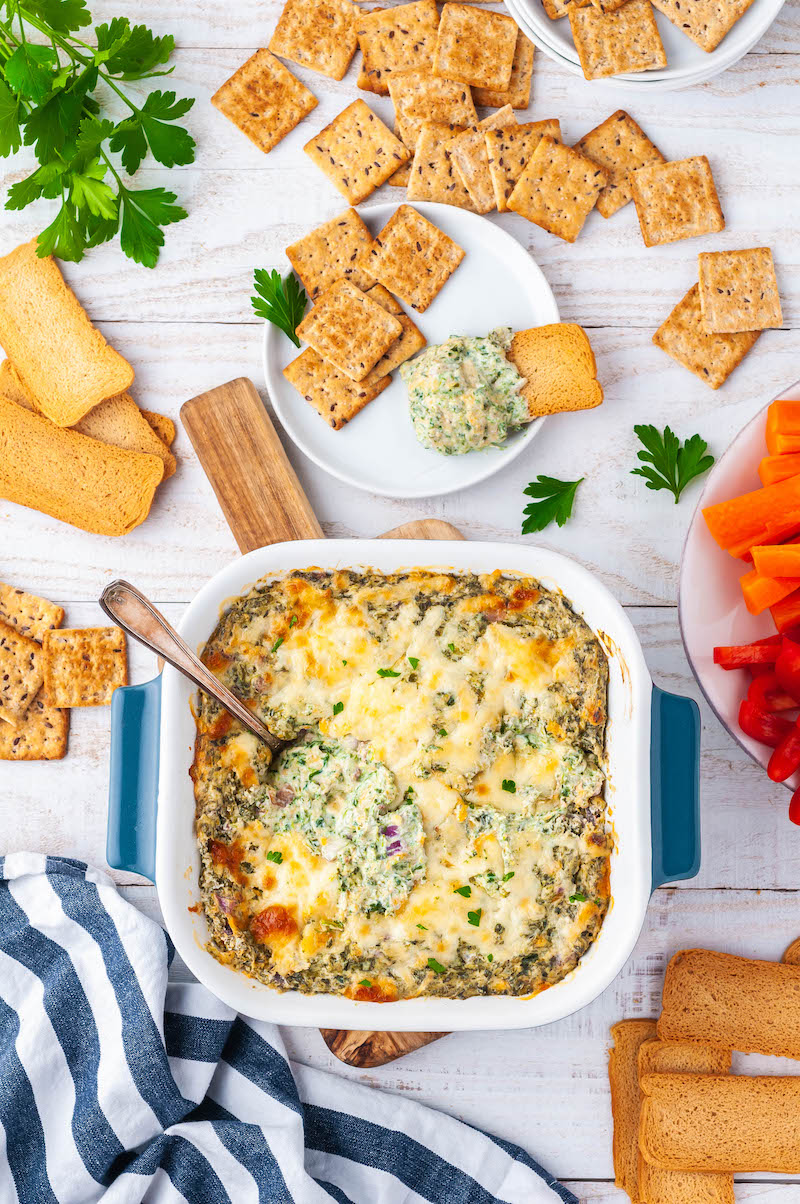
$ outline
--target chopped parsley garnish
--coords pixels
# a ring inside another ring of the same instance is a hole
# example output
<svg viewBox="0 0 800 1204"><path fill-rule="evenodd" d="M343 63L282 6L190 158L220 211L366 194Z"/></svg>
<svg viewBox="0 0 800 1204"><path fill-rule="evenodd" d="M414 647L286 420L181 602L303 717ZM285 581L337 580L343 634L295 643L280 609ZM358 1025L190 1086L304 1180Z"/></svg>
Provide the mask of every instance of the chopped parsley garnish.
<svg viewBox="0 0 800 1204"><path fill-rule="evenodd" d="M443 728L439 728L438 730L438 734L440 738L446 738L447 734L447 730Z"/></svg>
<svg viewBox="0 0 800 1204"><path fill-rule="evenodd" d="M347 664L348 663L346 659L343 659L342 662L343 666L346 666Z"/></svg>
<svg viewBox="0 0 800 1204"><path fill-rule="evenodd" d="M455 644L451 642L447 646L451 653L455 654L456 650Z"/></svg>
<svg viewBox="0 0 800 1204"><path fill-rule="evenodd" d="M289 627L292 627L298 623L298 619L296 615L291 615L289 622Z"/></svg>
<svg viewBox="0 0 800 1204"><path fill-rule="evenodd" d="M409 656L408 659L411 666L413 670L417 669L420 663L419 658Z"/></svg>
<svg viewBox="0 0 800 1204"><path fill-rule="evenodd" d="M343 702L339 701L333 705L333 715L335 716L339 714L343 711L344 707Z"/></svg>
<svg viewBox="0 0 800 1204"><path fill-rule="evenodd" d="M281 636L277 638L272 647L270 652L274 653L277 651L284 641L284 637Z"/></svg>
<svg viewBox="0 0 800 1204"><path fill-rule="evenodd" d="M431 956L427 961L428 967L437 974L445 973L447 968Z"/></svg>
<svg viewBox="0 0 800 1204"><path fill-rule="evenodd" d="M455 704L455 696L451 695L446 699L446 704L447 706L451 706Z"/></svg>
<svg viewBox="0 0 800 1204"><path fill-rule="evenodd" d="M503 791L513 794L516 793L516 784L514 780L510 779L504 779L502 782L502 787Z"/></svg>
<svg viewBox="0 0 800 1204"><path fill-rule="evenodd" d="M502 882L506 882L515 876L515 871L510 871L503 875Z"/></svg>
<svg viewBox="0 0 800 1204"><path fill-rule="evenodd" d="M568 898L570 902L587 902L587 896L581 892L577 892Z"/></svg>
<svg viewBox="0 0 800 1204"><path fill-rule="evenodd" d="M281 851L275 850L270 850L266 855L267 860L276 864L281 864L283 860L283 855Z"/></svg>
<svg viewBox="0 0 800 1204"><path fill-rule="evenodd" d="M421 923L417 923L417 927L421 930L426 931L428 930L426 926Z"/></svg>
<svg viewBox="0 0 800 1204"><path fill-rule="evenodd" d="M365 987L372 987L372 982L366 978L362 980L361 979L358 985Z"/></svg>
<svg viewBox="0 0 800 1204"><path fill-rule="evenodd" d="M409 786L406 790L403 797L403 802L408 802L413 801L414 797L414 792L413 787Z"/></svg>
<svg viewBox="0 0 800 1204"><path fill-rule="evenodd" d="M389 669L384 669L382 668L377 670L378 676L384 678L393 678L401 676L400 672L395 670Z"/></svg>
<svg viewBox="0 0 800 1204"><path fill-rule="evenodd" d="M468 884L454 889L454 893L456 893L466 898L471 897L471 888Z"/></svg>
<svg viewBox="0 0 800 1204"><path fill-rule="evenodd" d="M309 781L312 780L321 774L322 770L321 768L311 772L309 775Z"/></svg>
<svg viewBox="0 0 800 1204"><path fill-rule="evenodd" d="M490 962L494 961L493 960L493 953L492 955L491 953L487 955L487 960Z"/></svg>
<svg viewBox="0 0 800 1204"><path fill-rule="evenodd" d="M467 916L469 924L476 927L479 926L483 909L476 909L478 910L468 912Z"/></svg>

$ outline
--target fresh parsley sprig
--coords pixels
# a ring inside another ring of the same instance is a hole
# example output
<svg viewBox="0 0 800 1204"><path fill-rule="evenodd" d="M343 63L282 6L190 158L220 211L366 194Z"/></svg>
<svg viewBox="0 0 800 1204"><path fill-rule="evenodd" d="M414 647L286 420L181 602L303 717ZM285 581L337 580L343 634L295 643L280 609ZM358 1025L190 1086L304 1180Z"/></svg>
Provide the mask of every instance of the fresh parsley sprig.
<svg viewBox="0 0 800 1204"><path fill-rule="evenodd" d="M282 280L277 270L256 269L254 273L254 286L259 296L251 299L255 313L278 327L288 336L295 346L300 347L300 341L296 334L296 328L304 314L308 301L305 290L300 287L296 278L291 272Z"/></svg>
<svg viewBox="0 0 800 1204"><path fill-rule="evenodd" d="M522 492L537 500L527 505L523 512L522 534L532 534L542 530L555 520L559 526L563 526L570 517L577 489L584 478L574 481L563 481L547 476L539 475L535 482L531 482Z"/></svg>
<svg viewBox="0 0 800 1204"><path fill-rule="evenodd" d="M672 493L677 504L683 490L692 480L708 471L714 463L714 456L707 454L707 444L699 434L692 435L683 445L668 425L661 434L654 425L635 425L634 431L646 450L638 451L638 458L643 464L630 472L645 478L647 488L655 491L665 489Z"/></svg>
<svg viewBox="0 0 800 1204"><path fill-rule="evenodd" d="M37 252L78 262L88 249L119 236L122 251L136 262L153 268L164 242L163 228L188 216L174 193L163 188L136 189L121 174L111 156L116 155L127 178L135 174L149 150L156 162L168 168L193 162L195 142L179 123L195 102L190 98L177 98L175 92L154 90L142 101L121 85L170 74L173 68L164 68L175 46L172 35L156 36L145 25L133 25L123 16L93 27L92 42L76 35L93 21L85 0L0 0L0 158L15 154L23 145L32 147L39 166L9 189L5 207L17 211L41 199L61 201L55 218L38 237ZM127 109L123 119L111 118L108 108L113 93Z"/></svg>

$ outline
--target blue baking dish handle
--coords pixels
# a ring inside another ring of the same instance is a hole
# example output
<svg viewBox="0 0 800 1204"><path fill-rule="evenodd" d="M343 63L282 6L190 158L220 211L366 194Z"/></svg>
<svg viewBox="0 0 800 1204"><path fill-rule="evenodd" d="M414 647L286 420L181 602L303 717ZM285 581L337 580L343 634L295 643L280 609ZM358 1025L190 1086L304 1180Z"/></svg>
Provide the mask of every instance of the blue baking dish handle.
<svg viewBox="0 0 800 1204"><path fill-rule="evenodd" d="M692 878L698 873L700 866L699 760L700 752L700 714L696 703L691 699L666 692L654 686L652 695L651 762L652 872L653 889L669 882Z"/></svg>
<svg viewBox="0 0 800 1204"><path fill-rule="evenodd" d="M112 696L109 806L107 838L107 861L110 867L133 872L155 882L155 861L160 735L161 675L145 684L118 688Z"/></svg>

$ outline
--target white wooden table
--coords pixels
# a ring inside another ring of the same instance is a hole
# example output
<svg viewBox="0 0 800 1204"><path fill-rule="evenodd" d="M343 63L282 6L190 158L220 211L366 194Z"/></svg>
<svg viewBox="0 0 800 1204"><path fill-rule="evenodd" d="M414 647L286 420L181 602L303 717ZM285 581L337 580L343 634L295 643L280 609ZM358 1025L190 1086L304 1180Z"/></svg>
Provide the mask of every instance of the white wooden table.
<svg viewBox="0 0 800 1204"><path fill-rule="evenodd" d="M699 697L680 644L675 604L682 542L698 489L690 487L679 508L628 473L635 463L634 422L669 423L683 438L699 430L718 454L756 409L800 375L800 86L799 0L791 0L757 49L716 81L684 92L630 96L608 84L587 84L536 52L532 117L560 116L565 139L572 142L618 107L626 107L670 159L706 153L712 164L728 226L719 237L645 250L631 205L608 223L593 213L577 244L569 246L510 214L497 218L539 262L554 290L563 317L589 329L607 399L601 410L550 420L529 451L504 473L464 494L407 503L364 496L318 470L290 446L287 450L328 535L371 536L416 516L446 517L469 538L519 542L524 485L539 471L562 477L585 476L570 525L546 530L540 542L582 560L629 609L657 683ZM429 1103L521 1144L589 1201L622 1201L613 1184L606 1057L609 1024L618 1018L656 1014L665 960L680 946L698 944L776 959L800 930L800 832L787 821L788 794L747 759L703 705L702 801L704 866L695 881L655 893L637 950L619 978L596 1003L557 1025L526 1032L453 1035L383 1070L356 1074L361 1081ZM303 142L356 96L354 68L341 84L299 71L320 100L318 110L266 158L209 105L208 97L258 45L266 45L280 8L279 0L137 0L136 6L93 0L97 21L125 10L179 41L171 87L198 98L189 120L199 148L195 166L170 172L152 168L141 175L177 189L191 217L166 231L166 249L155 273L129 264L116 249L102 248L65 272L95 321L136 368L136 395L141 404L176 417L182 400L239 374L260 384L261 326L249 308L253 267L285 266L283 247L344 206L340 196L302 153ZM178 474L160 490L148 522L120 541L86 535L31 512L0 502L0 577L63 602L69 624L92 624L102 619L95 601L107 580L122 574L146 590L174 619L206 579L236 555L234 542L184 433L178 432ZM715 394L651 345L652 333L695 279L697 250L772 245L782 291L785 329L766 333L724 388ZM74 712L69 755L64 762L1 765L0 814L3 849L41 849L104 865L108 711ZM316 1031L285 1031L291 1054L300 1061L351 1075L327 1051ZM773 1204L800 1200L800 1184L759 1178L737 1186L738 1199ZM43 212L3 213L0 252L40 230ZM154 889L125 874L118 876L128 899L158 915ZM131 645L132 680L144 680L156 670L152 658ZM21 162L3 163L3 188L24 174ZM401 198L388 187L377 199Z"/></svg>

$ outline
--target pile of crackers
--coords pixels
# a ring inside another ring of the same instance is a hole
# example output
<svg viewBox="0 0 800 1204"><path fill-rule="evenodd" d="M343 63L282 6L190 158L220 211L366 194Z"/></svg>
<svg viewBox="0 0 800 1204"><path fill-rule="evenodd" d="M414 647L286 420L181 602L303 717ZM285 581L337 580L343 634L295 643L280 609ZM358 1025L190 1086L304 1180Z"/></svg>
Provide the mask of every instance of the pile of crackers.
<svg viewBox="0 0 800 1204"><path fill-rule="evenodd" d="M0 364L0 498L40 511L91 533L117 536L126 534L147 518L157 486L175 472L176 460L169 447L176 436L174 423L164 415L140 410L128 391L134 376L133 368L97 331L51 257L38 258L35 241L24 244L0 260L0 342L8 358Z"/></svg>
<svg viewBox="0 0 800 1204"><path fill-rule="evenodd" d="M109 705L114 689L128 683L125 635L117 628L60 629L65 614L62 607L0 581L0 761L58 760L64 757L67 750L70 708Z"/></svg>
<svg viewBox="0 0 800 1204"><path fill-rule="evenodd" d="M732 1075L732 1050L800 1059L798 1015L800 996L800 939L787 948L782 963L764 962L701 949L679 951L672 959L666 971L660 1019L625 1020L611 1027L614 1044L608 1059L614 1129L613 1152L616 1185L626 1192L634 1204L734 1204L734 1174L748 1172L800 1173L800 1077Z"/></svg>
<svg viewBox="0 0 800 1204"><path fill-rule="evenodd" d="M667 57L653 12L654 7L706 52L711 53L749 8L754 0L651 0L593 0L543 0L543 8L552 21L568 17L576 50L586 79L590 80L617 75L664 69L667 65Z"/></svg>

